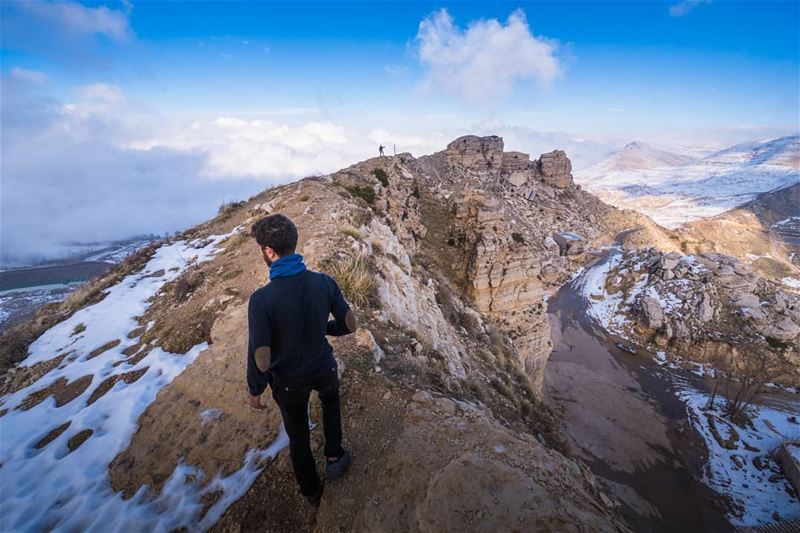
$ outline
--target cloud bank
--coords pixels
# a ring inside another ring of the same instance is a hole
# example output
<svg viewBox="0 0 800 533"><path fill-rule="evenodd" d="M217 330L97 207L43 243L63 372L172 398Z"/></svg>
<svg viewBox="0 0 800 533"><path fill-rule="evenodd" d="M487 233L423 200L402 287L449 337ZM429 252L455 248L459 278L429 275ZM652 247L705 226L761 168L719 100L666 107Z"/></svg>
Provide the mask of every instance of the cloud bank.
<svg viewBox="0 0 800 533"><path fill-rule="evenodd" d="M472 23L465 30L458 27L444 8L425 18L420 24L417 36L419 60L427 70L427 83L470 103L478 103L507 95L519 81L532 79L545 85L561 74L562 68L556 55L556 43L545 38L534 36L522 11L518 9L512 13L504 24L495 19L481 20Z"/></svg>
<svg viewBox="0 0 800 533"><path fill-rule="evenodd" d="M106 242L143 234L173 232L213 216L221 202L249 197L272 184L339 168L356 160L356 153L344 143L349 139L342 128L323 122L309 122L294 127L267 121L222 117L209 121L183 122L175 124L146 107L129 100L118 87L100 83L78 88L73 101L63 102L46 93L46 76L31 71L13 70L2 76L1 140L0 263L6 266L24 264L68 255L77 243Z"/></svg>

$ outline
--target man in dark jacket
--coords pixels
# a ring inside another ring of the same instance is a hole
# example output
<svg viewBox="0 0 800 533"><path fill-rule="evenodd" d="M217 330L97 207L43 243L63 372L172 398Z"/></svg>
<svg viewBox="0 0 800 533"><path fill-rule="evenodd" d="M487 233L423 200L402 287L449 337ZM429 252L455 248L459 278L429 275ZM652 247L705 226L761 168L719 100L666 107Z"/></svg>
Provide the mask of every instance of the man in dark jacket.
<svg viewBox="0 0 800 533"><path fill-rule="evenodd" d="M317 389L321 403L325 444L326 479L333 480L345 474L351 455L341 447L342 434L337 364L325 335L339 336L354 332L356 328L354 315L335 280L326 274L308 271L300 254L295 253L298 236L296 226L284 215L270 215L253 224L252 231L269 269L269 283L255 291L250 297L248 313L249 336L247 364L247 378L251 407L258 409L266 408L259 399L269 383L275 401L280 408L285 428L290 440L290 454L295 475L301 492L312 505L319 506L324 486L318 474L310 445L308 406L310 392Z"/></svg>

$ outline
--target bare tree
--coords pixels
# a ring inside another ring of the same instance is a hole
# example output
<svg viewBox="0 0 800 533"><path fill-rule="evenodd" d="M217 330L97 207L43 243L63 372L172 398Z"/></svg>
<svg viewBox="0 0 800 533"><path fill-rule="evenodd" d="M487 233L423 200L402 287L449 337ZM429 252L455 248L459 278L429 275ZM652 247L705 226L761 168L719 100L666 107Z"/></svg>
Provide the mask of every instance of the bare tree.
<svg viewBox="0 0 800 533"><path fill-rule="evenodd" d="M714 402L719 386L722 385L722 393L726 400L724 407L726 415L733 419L740 419L744 416L746 408L757 398L758 394L762 392L765 385L787 371L788 363L783 356L759 347L750 346L735 355L721 368L715 369L715 385L708 406L713 408Z"/></svg>

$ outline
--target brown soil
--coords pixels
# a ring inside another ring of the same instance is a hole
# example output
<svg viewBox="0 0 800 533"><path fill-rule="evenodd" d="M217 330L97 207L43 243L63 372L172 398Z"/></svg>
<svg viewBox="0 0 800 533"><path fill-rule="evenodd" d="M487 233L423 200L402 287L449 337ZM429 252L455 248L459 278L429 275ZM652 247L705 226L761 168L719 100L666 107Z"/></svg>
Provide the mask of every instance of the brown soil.
<svg viewBox="0 0 800 533"><path fill-rule="evenodd" d="M602 485L622 503L622 512L627 522L637 531L665 532L678 531L731 531L724 514L724 502L699 479L706 462L704 442L691 429L685 419L685 408L658 373L650 368L658 366L641 355L631 355L619 350L611 339L601 338L585 316L579 294L567 285L550 305L554 350L546 369L546 389L548 401L564 413L564 429L575 455L585 461L600 479Z"/></svg>
<svg viewBox="0 0 800 533"><path fill-rule="evenodd" d="M789 216L796 216L800 207L800 184L776 192L762 194L755 200L739 208L733 209L714 217L685 224L677 232L681 239L684 253L717 252L736 257L754 267L759 273L768 278L779 280L786 276L796 275L798 270L789 259L790 248L771 228L772 224Z"/></svg>
<svg viewBox="0 0 800 533"><path fill-rule="evenodd" d="M88 375L71 382L67 382L66 378L59 378L47 387L33 392L26 397L21 403L19 408L23 410L27 410L40 403L50 396L54 396L58 408L73 400L85 391L89 386L93 379L93 375Z"/></svg>
<svg viewBox="0 0 800 533"><path fill-rule="evenodd" d="M93 430L87 429L78 433L69 439L67 444L70 451L71 452L75 450L79 447L93 434Z"/></svg>
<svg viewBox="0 0 800 533"><path fill-rule="evenodd" d="M148 368L144 368L139 370L111 376L102 382L92 393L90 397L87 401L87 405L90 405L107 393L119 381L123 381L127 384L130 384L136 381L147 372Z"/></svg>
<svg viewBox="0 0 800 533"><path fill-rule="evenodd" d="M65 431L66 431L71 424L71 421L69 421L55 428L51 431L41 440L34 447L38 449L44 448L48 444L57 438Z"/></svg>
<svg viewBox="0 0 800 533"><path fill-rule="evenodd" d="M105 344L94 350L88 355L88 360L98 356L107 351L115 347L121 343L121 339L115 339L117 340L110 341Z"/></svg>

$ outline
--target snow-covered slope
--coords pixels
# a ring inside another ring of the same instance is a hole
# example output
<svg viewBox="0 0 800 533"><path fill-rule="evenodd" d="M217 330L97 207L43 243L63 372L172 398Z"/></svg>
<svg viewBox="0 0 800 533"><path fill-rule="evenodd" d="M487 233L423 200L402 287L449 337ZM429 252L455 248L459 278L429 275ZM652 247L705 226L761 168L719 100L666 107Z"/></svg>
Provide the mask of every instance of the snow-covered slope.
<svg viewBox="0 0 800 533"><path fill-rule="evenodd" d="M673 227L685 222L715 215L751 200L757 194L785 187L800 180L800 136L795 135L766 141L740 144L714 153L694 161L689 158L636 143L630 144L589 169L575 173L576 180L608 202L618 206L636 209L650 216L663 225Z"/></svg>

